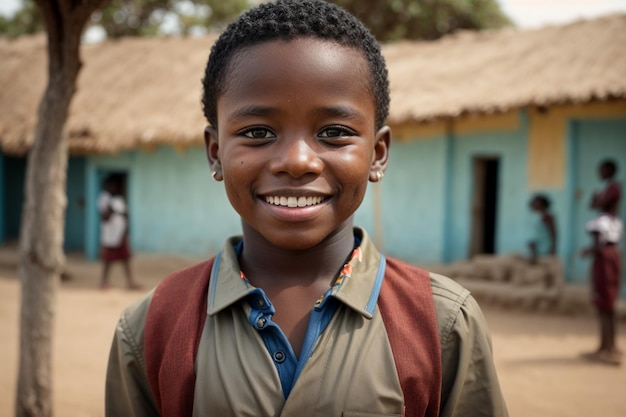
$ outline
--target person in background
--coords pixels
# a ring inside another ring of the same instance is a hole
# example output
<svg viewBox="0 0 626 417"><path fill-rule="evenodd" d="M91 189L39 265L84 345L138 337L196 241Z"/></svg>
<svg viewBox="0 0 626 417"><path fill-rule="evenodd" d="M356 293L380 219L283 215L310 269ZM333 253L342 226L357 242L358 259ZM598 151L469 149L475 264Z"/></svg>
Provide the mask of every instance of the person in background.
<svg viewBox="0 0 626 417"><path fill-rule="evenodd" d="M618 216L621 197L621 184L615 180L618 165L612 160L604 160L599 167L599 177L607 183L602 190L593 194L590 206L598 211L597 216L586 225L586 229L592 237L592 245L581 252L581 256L592 256L591 275L592 301L598 313L600 336L599 348L594 352L582 354L585 359L616 365L620 365L622 360L622 353L616 344L616 325L615 308L620 292L622 268L622 263L619 243L623 234L623 222Z"/></svg>
<svg viewBox="0 0 626 417"><path fill-rule="evenodd" d="M109 281L109 277L111 266L114 262L118 262L122 263L125 273L128 289L140 289L141 287L135 283L133 277L130 265L131 253L128 241L128 225L127 206L122 191L122 180L119 175L111 174L105 179L102 190L97 203L101 221L100 244L101 242L101 258L103 262L102 276L100 286L101 289L109 289L111 286Z"/></svg>
<svg viewBox="0 0 626 417"><path fill-rule="evenodd" d="M550 256L554 256L556 252L557 232L555 219L550 210L551 203L548 197L542 194L536 194L530 201L529 205L531 210L537 215L533 225L531 238L528 244L530 255L530 263L537 263L538 257Z"/></svg>
<svg viewBox="0 0 626 417"><path fill-rule="evenodd" d="M600 163L598 170L598 174L601 180L604 181L605 185L603 189L593 194L591 200L590 207L601 212L617 216L619 215L619 205L621 200L622 188L621 183L616 180L616 176L618 168L617 163L611 159L606 159Z"/></svg>

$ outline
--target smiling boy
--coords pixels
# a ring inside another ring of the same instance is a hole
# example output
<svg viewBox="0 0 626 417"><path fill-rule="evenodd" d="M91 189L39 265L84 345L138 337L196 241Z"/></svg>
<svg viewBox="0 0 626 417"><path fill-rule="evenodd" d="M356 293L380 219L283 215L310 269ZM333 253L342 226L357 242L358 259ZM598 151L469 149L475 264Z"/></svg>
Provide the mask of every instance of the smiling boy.
<svg viewBox="0 0 626 417"><path fill-rule="evenodd" d="M489 338L483 315L467 291L451 281L380 254L363 229L353 227L353 216L364 197L368 182L382 181L389 159L390 129L384 125L389 105L387 72L380 49L370 32L348 12L329 3L314 0L265 3L247 12L227 28L212 48L204 79L203 109L210 125L205 131L206 152L214 180L223 181L228 199L241 218L243 235L229 239L215 258L166 278L154 291L124 312L117 327L109 362L106 402L107 416L400 416L507 416L495 372Z"/></svg>

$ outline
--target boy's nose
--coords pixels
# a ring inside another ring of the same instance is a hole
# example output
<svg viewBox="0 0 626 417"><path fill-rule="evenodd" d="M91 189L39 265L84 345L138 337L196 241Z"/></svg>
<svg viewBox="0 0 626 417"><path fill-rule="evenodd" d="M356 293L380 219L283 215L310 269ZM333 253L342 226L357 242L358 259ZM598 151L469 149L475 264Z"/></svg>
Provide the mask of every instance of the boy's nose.
<svg viewBox="0 0 626 417"><path fill-rule="evenodd" d="M276 174L285 173L294 178L299 178L307 174L318 174L322 172L323 168L323 164L316 151L312 149L311 145L304 140L294 140L292 141L287 141L281 148L277 150L277 154L273 158L271 166L272 172Z"/></svg>

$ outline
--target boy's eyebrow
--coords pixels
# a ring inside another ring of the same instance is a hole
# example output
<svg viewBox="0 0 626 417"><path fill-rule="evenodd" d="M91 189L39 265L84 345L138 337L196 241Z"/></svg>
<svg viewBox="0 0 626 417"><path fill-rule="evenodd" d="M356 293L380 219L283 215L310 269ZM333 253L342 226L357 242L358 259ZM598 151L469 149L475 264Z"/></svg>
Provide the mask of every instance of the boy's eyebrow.
<svg viewBox="0 0 626 417"><path fill-rule="evenodd" d="M315 112L318 116L329 117L335 117L345 119L350 119L365 123L366 118L363 114L353 107L346 105L334 105L318 108ZM248 105L235 109L232 113L228 115L228 119L235 122L241 120L252 117L265 117L279 112L279 109L270 106L258 105Z"/></svg>
<svg viewBox="0 0 626 417"><path fill-rule="evenodd" d="M361 122L365 122L367 118L363 114L356 109L350 106L346 105L335 105L321 108L316 112L320 114L327 117L336 117L346 119L350 119L355 120Z"/></svg>
<svg viewBox="0 0 626 417"><path fill-rule="evenodd" d="M235 109L230 115L229 113L228 119L232 121L237 121L245 119L251 117L264 117L277 112L277 109L269 106L257 105L248 105Z"/></svg>

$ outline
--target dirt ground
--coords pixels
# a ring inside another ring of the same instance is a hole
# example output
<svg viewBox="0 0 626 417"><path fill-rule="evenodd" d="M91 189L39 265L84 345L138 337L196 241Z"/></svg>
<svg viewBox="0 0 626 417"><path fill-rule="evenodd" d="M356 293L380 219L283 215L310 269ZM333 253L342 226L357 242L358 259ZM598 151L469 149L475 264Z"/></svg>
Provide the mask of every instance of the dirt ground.
<svg viewBox="0 0 626 417"><path fill-rule="evenodd" d="M585 417L589 416L620 417L626 416L626 365L615 367L585 362L579 359L579 354L595 347L597 334L595 319L590 316L562 316L546 313L533 313L482 305L491 329L497 368L511 417L549 416L554 417ZM85 261L78 257L70 257L68 267L72 280L61 285L58 298L54 348L54 389L55 415L62 417L103 417L104 380L108 353L113 330L121 310L141 296L141 292L124 291L121 267L114 268L112 281L116 288L106 291L97 290L100 264ZM15 270L15 253L0 249L0 370L0 417L13 416L18 357L18 325L20 290ZM147 291L168 273L195 262L195 260L168 256L142 255L134 259L134 272ZM622 322L619 329L621 347L626 348L626 327Z"/></svg>

